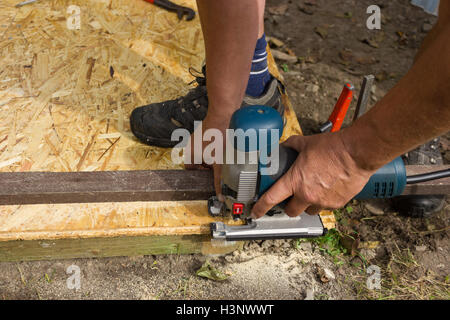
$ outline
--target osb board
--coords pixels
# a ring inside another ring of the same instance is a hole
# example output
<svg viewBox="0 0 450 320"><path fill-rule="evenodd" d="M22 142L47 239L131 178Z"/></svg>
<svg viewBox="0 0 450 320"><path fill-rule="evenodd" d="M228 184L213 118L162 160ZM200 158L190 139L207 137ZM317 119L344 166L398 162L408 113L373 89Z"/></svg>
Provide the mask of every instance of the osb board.
<svg viewBox="0 0 450 320"><path fill-rule="evenodd" d="M56 239L132 236L179 235L209 234L209 223L219 220L208 215L205 201L181 201L177 202L144 202L122 203L78 204L31 205L11 206L3 206L0 216L0 241L21 240ZM322 221L328 229L334 228L334 217L332 212L324 211L322 215ZM224 220L229 224L237 224L232 220Z"/></svg>
<svg viewBox="0 0 450 320"><path fill-rule="evenodd" d="M192 22L180 21L172 14L140 0L41 1L18 9L14 7L16 0L5 0L0 5L0 130L0 170L6 172L29 171L84 171L107 170L182 169L170 162L170 150L143 145L135 140L129 129L128 116L136 106L175 98L186 93L192 87L188 84L194 79L189 72L189 67L200 69L204 57L202 33L197 18ZM119 203L51 205L0 206L0 241L16 240L59 239L164 235L205 234L209 232L208 225L212 220L206 212L206 201L196 202ZM302 134L288 97L284 95L287 121L283 139L293 134ZM81 30L68 30L66 23L68 5L78 5L81 9ZM270 55L270 69L275 76L280 77L274 61ZM194 8L194 1L178 1Z"/></svg>
<svg viewBox="0 0 450 320"><path fill-rule="evenodd" d="M194 79L189 72L190 67L200 69L203 59L203 41L198 19L190 22L178 21L176 14L167 12L142 0L42 1L15 9L16 0L5 0L0 10L1 26L0 37L0 171L70 171L168 169L181 168L170 162L170 150L145 146L137 142L129 130L128 117L134 108L144 104L171 99L184 94L190 89L189 83ZM67 28L69 4L80 6L81 30L71 30ZM193 5L193 1L183 1L188 5Z"/></svg>
<svg viewBox="0 0 450 320"><path fill-rule="evenodd" d="M42 1L15 9L16 0L5 0L0 11L0 36L0 171L85 171L108 170L171 169L182 168L170 161L170 149L151 147L138 143L131 133L129 127L129 115L135 107L149 103L173 99L186 93L192 86L187 85L195 78L188 73L190 66L200 70L204 56L202 35L197 17L193 22L179 21L175 14L164 11L142 0ZM66 12L69 5L79 5L81 12L81 30L68 30L66 19L70 16ZM301 132L294 114L290 108L287 112L288 123L285 136ZM185 4L194 7L194 1L180 1ZM277 73L275 65L271 63L273 72Z"/></svg>

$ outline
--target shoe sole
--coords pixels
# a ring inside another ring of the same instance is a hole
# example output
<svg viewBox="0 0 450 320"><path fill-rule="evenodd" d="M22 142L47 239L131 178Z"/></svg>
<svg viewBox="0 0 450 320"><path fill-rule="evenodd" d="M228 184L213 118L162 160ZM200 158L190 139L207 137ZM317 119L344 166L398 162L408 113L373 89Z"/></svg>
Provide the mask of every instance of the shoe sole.
<svg viewBox="0 0 450 320"><path fill-rule="evenodd" d="M133 129L133 126L130 126L133 134L139 141L147 145L155 147L168 148L172 148L174 147L179 143L174 141L160 138L154 138L138 132Z"/></svg>

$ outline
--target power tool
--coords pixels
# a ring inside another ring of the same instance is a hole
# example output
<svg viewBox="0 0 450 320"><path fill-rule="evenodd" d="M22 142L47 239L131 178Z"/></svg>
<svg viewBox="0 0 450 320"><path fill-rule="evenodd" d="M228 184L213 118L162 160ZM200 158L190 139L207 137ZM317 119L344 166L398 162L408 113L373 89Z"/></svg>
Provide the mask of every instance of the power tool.
<svg viewBox="0 0 450 320"><path fill-rule="evenodd" d="M283 210L284 205L290 200L288 199L273 208L262 218L253 221L249 216L253 205L290 167L298 156L297 151L279 144L283 129L283 120L277 111L267 106L250 106L237 110L232 116L229 127L234 132L246 132L253 129L257 143L250 143L249 135L241 139L241 143L237 143L236 136L228 136L226 141L226 152L234 151L234 161L224 161L222 168L221 183L223 199L219 200L217 196L211 197L208 201L208 210L211 216L223 216L246 221L244 225L231 226L220 222L215 222L210 225L213 239L220 239L229 241L240 240L252 240L317 237L323 235L328 231L324 227L319 215L314 216L303 213L296 217L292 218L286 215ZM450 176L450 169L412 177L407 177L403 161L400 156L377 171L354 199L389 198L401 195L405 188L406 184L417 183ZM274 172L263 174L269 166L274 164L273 160L278 160L278 167ZM278 157L272 157L272 163L268 163L268 158L278 149ZM244 161L236 163L239 154Z"/></svg>

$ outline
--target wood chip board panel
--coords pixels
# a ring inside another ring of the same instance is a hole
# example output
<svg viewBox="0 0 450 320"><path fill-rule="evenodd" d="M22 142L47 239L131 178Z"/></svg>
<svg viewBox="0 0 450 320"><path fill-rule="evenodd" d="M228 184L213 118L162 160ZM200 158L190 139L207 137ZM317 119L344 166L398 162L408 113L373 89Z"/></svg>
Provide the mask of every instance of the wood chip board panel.
<svg viewBox="0 0 450 320"><path fill-rule="evenodd" d="M190 67L200 70L204 59L203 38L197 16L192 22L179 21L175 15L141 0L41 1L15 9L16 0L3 0L0 8L0 172L52 171L140 170L157 169L183 169L170 161L171 149L144 146L134 138L129 127L129 115L136 106L175 98L188 92L195 84L189 84L195 79L189 72ZM66 257L82 257L115 255L187 252L218 253L232 250L237 246L212 248L208 237L208 224L213 220L208 216L205 201L173 202L0 206L0 260L18 260ZM302 133L287 96L282 97L288 107L286 111L287 123L283 138ZM72 239L98 240L79 244L78 250L68 250ZM322 213L323 220L327 227L334 227L334 216L330 213ZM270 70L276 76L281 78L271 54L269 57ZM159 237L167 237L165 241L153 240L161 246L141 245ZM195 1L185 0L178 3L195 8ZM25 245L20 240L28 240L28 250L17 251ZM104 243L104 249L95 249L95 243ZM78 18L81 28L74 29ZM57 241L48 246L47 240ZM116 240L118 245L110 246Z"/></svg>

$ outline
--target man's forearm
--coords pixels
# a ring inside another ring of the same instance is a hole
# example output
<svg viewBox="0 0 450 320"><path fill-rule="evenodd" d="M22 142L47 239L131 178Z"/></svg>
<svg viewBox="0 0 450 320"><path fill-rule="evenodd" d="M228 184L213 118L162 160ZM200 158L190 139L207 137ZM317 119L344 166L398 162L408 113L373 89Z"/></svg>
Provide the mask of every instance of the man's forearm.
<svg viewBox="0 0 450 320"><path fill-rule="evenodd" d="M425 142L450 130L450 13L447 4L441 6L440 14L443 15L434 31L424 43L412 68L388 94L373 108L350 127L341 133L346 146L358 165L365 169L371 170L379 168L389 161Z"/></svg>
<svg viewBox="0 0 450 320"><path fill-rule="evenodd" d="M256 0L198 0L197 2L201 16L206 52L207 78L207 86L209 102L208 114L218 116L225 121L229 119L234 111L240 106L246 89L250 71L252 58L258 36L259 14Z"/></svg>

